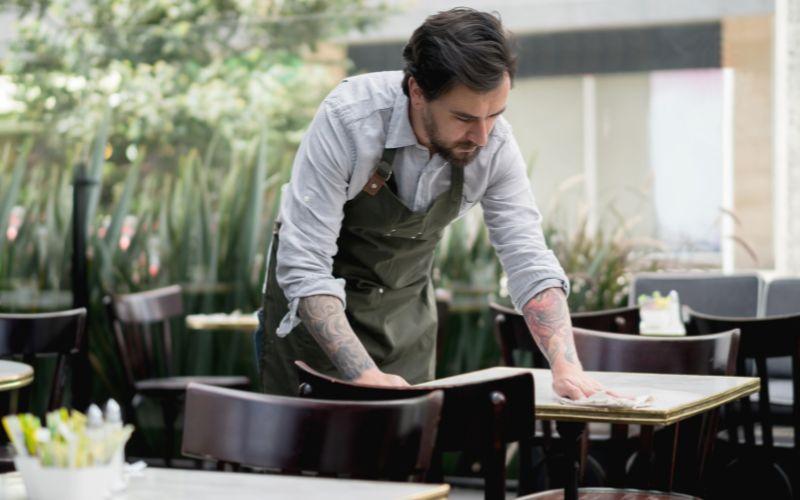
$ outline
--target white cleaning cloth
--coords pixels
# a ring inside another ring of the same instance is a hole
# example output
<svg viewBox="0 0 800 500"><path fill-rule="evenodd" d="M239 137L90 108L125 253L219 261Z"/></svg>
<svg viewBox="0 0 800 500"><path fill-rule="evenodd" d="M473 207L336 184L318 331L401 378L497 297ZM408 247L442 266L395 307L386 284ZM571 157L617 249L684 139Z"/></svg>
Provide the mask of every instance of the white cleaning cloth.
<svg viewBox="0 0 800 500"><path fill-rule="evenodd" d="M620 397L609 394L605 391L598 391L590 396L575 400L557 396L558 401L562 404L571 406L594 407L621 408L628 408L635 409L648 407L652 405L654 398L650 395L644 395L631 398Z"/></svg>

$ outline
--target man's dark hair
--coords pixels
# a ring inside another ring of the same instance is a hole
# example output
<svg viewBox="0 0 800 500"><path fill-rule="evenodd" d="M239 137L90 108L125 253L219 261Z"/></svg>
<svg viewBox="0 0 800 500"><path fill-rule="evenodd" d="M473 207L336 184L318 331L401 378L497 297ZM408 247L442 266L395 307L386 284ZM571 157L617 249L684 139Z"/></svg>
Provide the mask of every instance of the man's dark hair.
<svg viewBox="0 0 800 500"><path fill-rule="evenodd" d="M456 83L460 83L477 92L489 91L499 86L506 71L513 81L516 68L516 55L513 50L511 36L504 29L499 18L494 15L469 8L459 7L430 16L415 30L402 52L405 62L403 88L404 94L409 95L408 79L413 76L427 100L434 100L451 89Z"/></svg>

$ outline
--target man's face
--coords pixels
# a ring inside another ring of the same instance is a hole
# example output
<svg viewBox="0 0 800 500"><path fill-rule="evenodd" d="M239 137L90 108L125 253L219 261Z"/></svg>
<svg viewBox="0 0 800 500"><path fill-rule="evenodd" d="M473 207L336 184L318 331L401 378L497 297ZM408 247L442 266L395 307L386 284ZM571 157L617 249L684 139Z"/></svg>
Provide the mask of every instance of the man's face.
<svg viewBox="0 0 800 500"><path fill-rule="evenodd" d="M505 110L508 94L510 90L510 79L506 73L502 82L495 89L481 93L472 90L461 84L457 84L448 92L431 101L425 100L416 84L411 85L412 102L420 112L428 143L432 151L438 154L451 164L462 167L470 163L477 155L481 148L487 144L488 138L498 116Z"/></svg>

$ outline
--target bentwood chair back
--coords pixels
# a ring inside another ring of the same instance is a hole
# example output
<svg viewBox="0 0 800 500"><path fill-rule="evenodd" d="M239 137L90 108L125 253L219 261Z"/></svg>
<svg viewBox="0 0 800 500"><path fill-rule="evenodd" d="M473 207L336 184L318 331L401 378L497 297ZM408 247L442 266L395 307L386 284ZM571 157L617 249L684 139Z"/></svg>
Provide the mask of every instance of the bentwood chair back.
<svg viewBox="0 0 800 500"><path fill-rule="evenodd" d="M244 376L176 376L173 364L173 349L172 328L176 321L183 321L183 309L182 292L180 286L175 285L137 293L113 295L105 299L106 309L116 345L125 373L128 386L125 408L128 419L136 422L136 406L143 396L156 400L161 407L166 443L163 447L162 454L166 465L171 466L172 450L175 441L175 422L180 412L185 391L190 382L245 389L249 386L249 379Z"/></svg>
<svg viewBox="0 0 800 500"><path fill-rule="evenodd" d="M353 478L403 480L421 478L429 466L438 426L443 397L442 391L433 391L413 398L367 402L359 401L337 401L276 396L192 383L187 390L182 452L189 457L218 460L218 465L225 464L292 474L312 472L325 476L345 476Z"/></svg>
<svg viewBox="0 0 800 500"><path fill-rule="evenodd" d="M360 385L337 379L317 372L301 361L296 361L300 384L300 396L323 399L368 401L415 397L437 390L443 391L444 398L436 448L437 453L447 451L467 451L477 453L481 458L482 471L485 482L485 498L496 499L505 497L505 457L506 443L525 440L534 434L534 389L532 373L522 373L486 380L447 386L438 385L434 388L418 387L381 387Z"/></svg>
<svg viewBox="0 0 800 500"><path fill-rule="evenodd" d="M618 333L635 334L639 334L639 323L640 319L639 308L638 307L630 307L575 313L571 313L570 317L573 327L582 328L591 330Z"/></svg>
<svg viewBox="0 0 800 500"><path fill-rule="evenodd" d="M87 312L85 307L71 310L45 313L6 313L0 314L0 357L23 361L38 370L40 364L36 363L36 358L55 358L55 365L49 384L46 407L47 412L63 406L68 368L73 356L81 350L84 343L86 316ZM16 390L0 394L0 416L10 413L18 413L35 411L37 405L33 403L34 397L38 402L39 398L34 392L35 383ZM13 470L13 457L0 445L0 472ZM5 442L4 435L0 442Z"/></svg>
<svg viewBox="0 0 800 500"><path fill-rule="evenodd" d="M47 410L52 410L62 406L67 374L67 367L72 355L77 354L81 348L85 334L86 314L85 307L71 310L45 313L23 314L0 314L0 358L15 358L32 365L36 357L56 357L56 363L49 389ZM14 411L29 411L31 385L20 389L19 405Z"/></svg>

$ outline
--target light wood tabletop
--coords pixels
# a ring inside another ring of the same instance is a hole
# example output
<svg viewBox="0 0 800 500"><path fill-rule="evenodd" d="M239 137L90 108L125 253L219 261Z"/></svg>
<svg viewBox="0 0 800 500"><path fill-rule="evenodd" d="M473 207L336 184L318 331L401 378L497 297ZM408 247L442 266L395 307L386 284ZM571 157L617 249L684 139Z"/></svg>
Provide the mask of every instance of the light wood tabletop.
<svg viewBox="0 0 800 500"><path fill-rule="evenodd" d="M607 388L632 397L647 395L654 397L651 405L643 408L584 407L560 403L552 389L552 376L550 370L506 367L495 367L428 382L423 386L454 385L506 376L523 371L533 372L534 377L536 418L541 419L582 422L601 422L627 424L668 425L720 406L758 391L760 379L752 377L743 377L597 372L587 372Z"/></svg>
<svg viewBox="0 0 800 500"><path fill-rule="evenodd" d="M446 484L430 484L322 478L299 476L154 468L147 468L139 475L130 478L127 490L111 497L110 500L155 500L159 499L182 500L216 500L221 499L252 500L268 498L274 500L312 500L316 499L337 500L407 499L412 500L435 500L448 498L450 487ZM15 472L0 475L0 498L7 500L22 500L27 498L21 476Z"/></svg>
<svg viewBox="0 0 800 500"><path fill-rule="evenodd" d="M228 330L248 332L253 332L258 326L258 319L255 312L246 314L240 313L195 314L186 316L186 324L189 329L196 330Z"/></svg>
<svg viewBox="0 0 800 500"><path fill-rule="evenodd" d="M0 391L7 391L23 387L32 383L34 379L34 371L31 366L20 362L5 360L0 360Z"/></svg>

